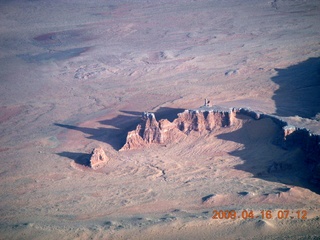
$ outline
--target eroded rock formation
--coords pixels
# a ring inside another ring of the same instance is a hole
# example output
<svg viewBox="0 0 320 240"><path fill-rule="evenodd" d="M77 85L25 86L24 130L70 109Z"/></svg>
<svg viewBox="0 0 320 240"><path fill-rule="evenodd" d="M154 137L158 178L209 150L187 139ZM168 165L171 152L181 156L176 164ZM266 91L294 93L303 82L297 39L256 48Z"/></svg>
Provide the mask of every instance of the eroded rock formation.
<svg viewBox="0 0 320 240"><path fill-rule="evenodd" d="M91 154L90 163L90 167L95 170L103 167L107 163L109 159L106 155L104 151L101 147L97 147L99 148L94 148Z"/></svg>
<svg viewBox="0 0 320 240"><path fill-rule="evenodd" d="M172 122L166 119L156 120L154 113L144 113L142 117L142 122L137 126L135 130L129 132L127 136L126 143L121 150L138 149L153 143L164 144L178 141L193 131L196 131L200 133L209 132L216 128L223 127L228 127L234 124L236 112L234 109L224 109L217 107L209 107L205 106L196 110L186 110L182 113L179 113L177 118Z"/></svg>
<svg viewBox="0 0 320 240"><path fill-rule="evenodd" d="M286 125L283 129L284 141L282 145L285 149L287 149L299 147L305 154L305 160L312 170L312 177L311 181L316 184L320 186L320 136L312 133L306 129L297 128L291 125L289 129Z"/></svg>
<svg viewBox="0 0 320 240"><path fill-rule="evenodd" d="M215 128L220 127L228 127L232 125L235 121L235 112L231 109L227 109L206 108L196 110L186 110L182 113L178 114L178 118L174 120L174 124L183 132L188 134L192 131L204 132L205 131L211 131Z"/></svg>
<svg viewBox="0 0 320 240"><path fill-rule="evenodd" d="M137 126L135 130L129 132L127 136L126 143L121 149L122 150L137 149L148 145L154 143L161 144L165 144L171 142L178 141L186 135L177 128L176 124L172 123L166 119L163 119L158 122L155 117L154 113L144 113L142 117L142 122Z"/></svg>
<svg viewBox="0 0 320 240"><path fill-rule="evenodd" d="M146 112L143 114L141 123L137 126L135 130L129 132L127 136L126 143L121 150L138 149L153 143L164 144L180 140L183 137L188 135L192 132L209 133L219 128L233 126L238 121L236 117L238 115L245 115L257 120L266 117L272 118L277 124L284 128L283 136L281 136L281 141L286 138L287 135L296 129L292 130L280 119L276 117L256 112L246 108L224 108L216 106L212 107L206 105L194 110L186 110L183 112L178 114L178 117L171 122L166 119L156 120L155 114Z"/></svg>
<svg viewBox="0 0 320 240"><path fill-rule="evenodd" d="M209 107L206 100L206 105L194 110L186 110L178 115L176 119L171 122L166 119L162 119L157 121L153 113L144 113L142 117L142 121L135 130L129 132L125 144L121 150L139 149L154 144L167 144L179 141L190 134L191 132L208 133L222 127L229 127L235 124L238 120L235 116L240 115L247 116L256 120L267 118L271 119L283 130L279 132L278 140L275 142L280 148L289 149L299 147L305 154L305 159L312 169L313 173L312 181L320 186L320 136L309 131L308 129L295 127L289 124L281 118L273 115L266 114L246 108L232 108L228 109L219 107Z"/></svg>

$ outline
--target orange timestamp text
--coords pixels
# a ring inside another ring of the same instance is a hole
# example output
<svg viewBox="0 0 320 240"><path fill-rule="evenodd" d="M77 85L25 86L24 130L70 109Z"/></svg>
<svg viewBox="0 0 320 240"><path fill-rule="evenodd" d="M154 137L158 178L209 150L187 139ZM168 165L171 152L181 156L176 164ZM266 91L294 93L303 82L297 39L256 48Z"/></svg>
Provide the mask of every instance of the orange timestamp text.
<svg viewBox="0 0 320 240"><path fill-rule="evenodd" d="M213 213L212 219L253 219L257 218L264 219L299 219L306 220L307 218L307 211L305 210L278 210L274 211L268 210L261 210L257 212L252 210L242 210L237 212L236 210L213 210L212 215Z"/></svg>

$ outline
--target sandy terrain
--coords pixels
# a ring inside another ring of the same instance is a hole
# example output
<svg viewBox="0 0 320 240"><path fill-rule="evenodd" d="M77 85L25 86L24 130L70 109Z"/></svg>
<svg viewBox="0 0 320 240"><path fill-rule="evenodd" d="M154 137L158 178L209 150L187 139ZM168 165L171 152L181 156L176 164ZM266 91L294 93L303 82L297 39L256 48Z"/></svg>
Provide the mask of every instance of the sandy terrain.
<svg viewBox="0 0 320 240"><path fill-rule="evenodd" d="M172 121L180 111L201 106L204 98L210 99L213 104L228 107L247 107L283 117L315 131L320 129L319 121L314 118L320 110L320 2L316 0L244 0L221 0L101 1L25 1L0 1L0 132L0 239L320 239L320 189L308 182L310 170L305 163L300 149L283 150L272 143L277 126L269 119L255 120L242 117L234 127L218 129L210 134L201 135L194 133L179 142L165 146L157 145L140 150L118 151L125 142L127 132L136 128L143 111L154 111L158 119L167 118ZM106 166L97 170L90 169L87 163L91 150L99 145L103 148L110 160ZM228 211L235 210L239 219L212 219L214 209ZM279 219L277 213L288 209L290 213L287 219ZM273 217L262 220L261 211L271 210ZM245 210L252 211L255 217L244 219L241 214ZM273 162L283 162L286 167L275 170ZM301 219L304 210L308 219Z"/></svg>

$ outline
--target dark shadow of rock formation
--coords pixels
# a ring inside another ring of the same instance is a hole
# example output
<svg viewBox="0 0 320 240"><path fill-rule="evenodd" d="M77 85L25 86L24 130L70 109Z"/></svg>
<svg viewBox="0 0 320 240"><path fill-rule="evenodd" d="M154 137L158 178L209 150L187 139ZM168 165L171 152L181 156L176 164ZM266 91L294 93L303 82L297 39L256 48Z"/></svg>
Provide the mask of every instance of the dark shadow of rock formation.
<svg viewBox="0 0 320 240"><path fill-rule="evenodd" d="M35 63L53 61L60 61L68 59L79 56L81 54L89 50L91 48L89 47L82 47L80 48L74 48L62 51L51 52L47 52L35 55L29 54L24 54L18 55L16 56L27 62L31 63Z"/></svg>
<svg viewBox="0 0 320 240"><path fill-rule="evenodd" d="M244 162L234 168L236 169L252 173L254 177L269 181L281 183L306 188L320 195L320 190L316 185L309 183L312 177L314 165L310 164L306 161L306 154L297 146L285 149L278 145L279 141L279 137L282 133L281 127L269 118L265 118L257 120L250 119L245 123L242 128L232 132L218 135L216 138L243 144L242 148L235 151L229 152L230 155L238 157Z"/></svg>
<svg viewBox="0 0 320 240"><path fill-rule="evenodd" d="M110 144L113 148L117 150L121 148L125 142L126 138L127 131L125 130L113 128L94 128L80 127L71 125L55 123L54 125L64 128L82 132L85 134L89 135L87 138Z"/></svg>
<svg viewBox="0 0 320 240"><path fill-rule="evenodd" d="M304 118L311 118L320 112L320 58L309 58L309 59L296 65L293 65L285 69L274 69L278 72L277 76L270 79L279 85L279 89L275 91L274 95L272 98L275 102L277 108L276 113L277 115L287 117L297 115Z"/></svg>
<svg viewBox="0 0 320 240"><path fill-rule="evenodd" d="M88 167L90 167L90 160L91 154L84 153L68 152L60 152L62 153L57 153L57 155L68 158L72 160L77 164L82 165Z"/></svg>
<svg viewBox="0 0 320 240"><path fill-rule="evenodd" d="M114 118L103 120L98 122L109 127L90 128L58 123L53 124L56 126L81 132L88 135L87 138L92 139L109 144L116 150L121 149L126 142L127 133L135 129L137 125L141 122L142 112L136 111L120 111L125 114L120 114ZM184 111L184 109L178 109L172 108L162 107L155 112L159 118L166 118L171 121L178 116L177 114Z"/></svg>

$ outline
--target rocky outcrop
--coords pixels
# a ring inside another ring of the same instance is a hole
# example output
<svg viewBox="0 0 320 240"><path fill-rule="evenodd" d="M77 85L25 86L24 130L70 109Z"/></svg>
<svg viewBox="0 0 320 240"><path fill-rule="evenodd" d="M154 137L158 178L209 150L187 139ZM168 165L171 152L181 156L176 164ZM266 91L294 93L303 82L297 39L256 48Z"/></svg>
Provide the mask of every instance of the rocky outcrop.
<svg viewBox="0 0 320 240"><path fill-rule="evenodd" d="M218 127L228 127L232 125L235 121L235 113L232 109L228 109L204 108L202 108L195 110L186 110L182 113L178 114L178 118L174 120L175 125L177 126L179 130L187 134L193 131L203 132L207 131L211 131Z"/></svg>
<svg viewBox="0 0 320 240"><path fill-rule="evenodd" d="M177 118L172 122L166 119L156 120L154 113L145 112L142 117L142 122L137 126L135 130L129 132L127 136L125 145L120 150L138 149L154 143L161 144L165 144L179 141L181 139L193 131L201 133L205 132L209 132L216 128L223 127L229 127L236 121L235 117L236 113L233 109L224 109L217 107L209 107L205 106L196 110L186 110L182 113L179 113Z"/></svg>
<svg viewBox="0 0 320 240"><path fill-rule="evenodd" d="M101 147L97 147L99 148L94 148L91 154L90 161L90 167L95 170L103 167L107 163L109 159L106 155L104 151Z"/></svg>
<svg viewBox="0 0 320 240"><path fill-rule="evenodd" d="M277 116L252 111L249 109L234 109L234 111L238 112L245 115L250 116L258 120L264 118L269 118L273 120L277 125L281 127L282 131L279 133L278 140L276 144L280 147L287 150L295 148L300 148L304 153L306 162L309 166L312 172L312 176L311 181L316 184L320 186L320 135L316 134L305 128L297 127L290 124L284 120Z"/></svg>
<svg viewBox="0 0 320 240"><path fill-rule="evenodd" d="M125 145L120 150L138 149L154 143L165 144L178 141L192 132L207 133L212 131L217 128L224 127L231 127L236 121L236 113L240 111L246 111L243 109L236 109L222 108L217 106L209 107L206 103L204 106L194 110L186 110L183 112L178 114L178 117L172 122L166 119L156 120L154 113L150 113L146 112L143 114L141 123L137 126L135 130L129 132L127 136ZM249 110L248 111L248 115L253 115Z"/></svg>
<svg viewBox="0 0 320 240"><path fill-rule="evenodd" d="M302 150L306 152L310 161L315 161L316 158L320 163L320 139L319 135L311 133L310 131L304 128L299 128L289 124L281 118L274 115L266 114L246 108L223 108L215 106L211 107L204 106L194 110L186 110L183 112L178 114L177 118L171 122L166 119L156 120L154 113L144 113L142 117L142 122L137 126L135 130L129 132L127 136L126 143L121 150L135 149L143 147L153 143L164 144L178 140L194 131L201 133L207 133L213 131L218 128L233 126L237 121L236 116L241 115L247 116L257 120L265 118L271 118L276 124L282 128L282 132L279 134L277 144L283 148L288 149L294 147L301 147Z"/></svg>
<svg viewBox="0 0 320 240"><path fill-rule="evenodd" d="M153 143L161 144L165 144L171 142L179 141L184 136L183 132L179 131L179 130L174 123L172 123L166 119L163 119L158 122L155 117L154 113L144 113L142 117L142 122L137 126L135 130L129 132L127 136L125 145L119 150L138 149L144 147Z"/></svg>
<svg viewBox="0 0 320 240"><path fill-rule="evenodd" d="M313 170L312 181L320 186L320 135L314 134L310 130L291 125L280 117L252 110L248 108L223 108L215 106L210 108L207 104L195 110L186 110L178 115L176 119L171 122L166 119L157 121L153 113L144 113L142 117L142 121L135 130L128 133L125 145L120 150L126 150L142 148L154 144L167 144L178 141L192 133L190 132L209 133L219 128L232 126L238 121L237 116L246 116L256 120L265 118L269 118L279 126L281 130L278 135L275 144L284 149L300 148L305 154L305 158L307 162Z"/></svg>
<svg viewBox="0 0 320 240"><path fill-rule="evenodd" d="M312 175L311 182L312 182L320 186L320 136L312 133L308 130L303 128L299 128L292 126L283 126L283 132L284 140L281 146L286 149L296 148L300 148L305 154L305 161L309 166L312 171Z"/></svg>

